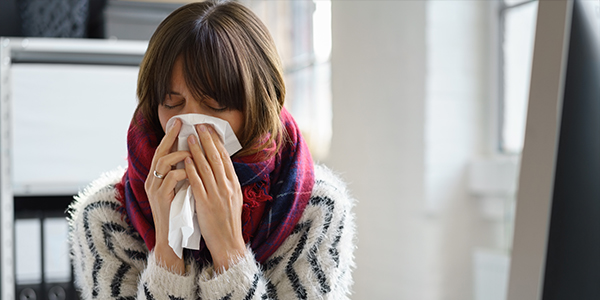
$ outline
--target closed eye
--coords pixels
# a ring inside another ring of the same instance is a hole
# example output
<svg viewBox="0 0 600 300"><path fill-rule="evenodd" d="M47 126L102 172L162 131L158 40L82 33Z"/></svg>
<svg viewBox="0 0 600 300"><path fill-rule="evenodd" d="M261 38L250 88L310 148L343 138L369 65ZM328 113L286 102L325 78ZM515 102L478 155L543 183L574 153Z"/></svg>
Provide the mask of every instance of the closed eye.
<svg viewBox="0 0 600 300"><path fill-rule="evenodd" d="M205 106L206 107L211 110L218 113L221 112L228 110L228 107L226 106L221 107L218 102L209 98L210 99L204 99L202 102Z"/></svg>
<svg viewBox="0 0 600 300"><path fill-rule="evenodd" d="M208 108L216 112L222 112L227 110L227 107L219 108L215 108L207 105Z"/></svg>
<svg viewBox="0 0 600 300"><path fill-rule="evenodd" d="M178 93L173 92L169 92L166 97L165 102L164 100L162 104L163 106L164 107L168 109L172 109L185 104L185 99Z"/></svg>
<svg viewBox="0 0 600 300"><path fill-rule="evenodd" d="M170 105L166 103L161 104L164 105L162 106L168 109L173 109L182 105L183 105L183 102L178 103L173 105Z"/></svg>

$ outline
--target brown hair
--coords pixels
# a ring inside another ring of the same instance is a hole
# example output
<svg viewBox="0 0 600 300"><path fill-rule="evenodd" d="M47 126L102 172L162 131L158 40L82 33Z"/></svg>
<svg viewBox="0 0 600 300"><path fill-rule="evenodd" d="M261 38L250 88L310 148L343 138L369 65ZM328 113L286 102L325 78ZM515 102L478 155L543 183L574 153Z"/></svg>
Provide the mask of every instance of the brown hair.
<svg viewBox="0 0 600 300"><path fill-rule="evenodd" d="M206 1L182 6L170 14L158 27L149 42L149 46L140 66L137 91L139 101L136 113L140 112L150 124L160 140L164 135L158 116L158 105L163 103L170 87L172 66L180 55L183 60L183 72L186 83L196 99L208 97L217 101L221 106L242 111L245 121L242 131L238 137L243 148L237 155L251 154L270 146L274 141L280 147L284 132L279 116L285 99L285 89L281 64L273 41L266 27L253 12L239 3L226 1ZM262 138L270 132L268 140Z"/></svg>

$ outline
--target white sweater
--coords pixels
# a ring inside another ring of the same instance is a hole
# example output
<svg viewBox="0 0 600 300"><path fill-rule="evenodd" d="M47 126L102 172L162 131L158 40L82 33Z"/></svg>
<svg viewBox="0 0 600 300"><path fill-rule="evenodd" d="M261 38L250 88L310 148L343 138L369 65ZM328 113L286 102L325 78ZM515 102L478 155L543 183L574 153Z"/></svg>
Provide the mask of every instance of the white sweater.
<svg viewBox="0 0 600 300"><path fill-rule="evenodd" d="M194 260L186 261L186 275L173 274L156 263L153 252L148 250L144 242L135 229L125 222L123 213L118 210L120 203L115 197L115 184L119 182L124 172L123 168L107 174L94 182L84 191L78 195L70 208L70 230L71 256L74 266L75 282L82 299L200 299L204 300L215 299L348 299L352 282L351 273L354 267L355 231L354 215L351 210L354 204L343 183L326 167L315 165L315 183L310 201L294 231L264 265L259 265L249 247L244 258L216 277L210 265L201 270Z"/></svg>

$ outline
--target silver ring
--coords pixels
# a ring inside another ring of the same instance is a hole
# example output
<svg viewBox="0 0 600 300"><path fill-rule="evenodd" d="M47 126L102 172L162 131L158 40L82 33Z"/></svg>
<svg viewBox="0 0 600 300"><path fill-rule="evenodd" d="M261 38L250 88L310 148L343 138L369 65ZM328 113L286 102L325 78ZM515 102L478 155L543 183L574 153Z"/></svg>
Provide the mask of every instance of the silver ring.
<svg viewBox="0 0 600 300"><path fill-rule="evenodd" d="M157 178L159 179L163 179L165 175L159 173L155 170L154 170L153 175Z"/></svg>

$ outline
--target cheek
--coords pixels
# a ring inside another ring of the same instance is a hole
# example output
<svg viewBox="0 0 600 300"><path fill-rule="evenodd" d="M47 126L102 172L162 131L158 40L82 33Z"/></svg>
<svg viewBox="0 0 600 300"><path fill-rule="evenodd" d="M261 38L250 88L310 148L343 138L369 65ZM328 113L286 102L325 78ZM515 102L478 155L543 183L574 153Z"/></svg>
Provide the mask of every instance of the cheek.
<svg viewBox="0 0 600 300"><path fill-rule="evenodd" d="M240 111L234 111L230 119L231 120L228 120L234 132L239 139L242 129L244 125L244 116L242 112Z"/></svg>
<svg viewBox="0 0 600 300"><path fill-rule="evenodd" d="M162 128L165 133L166 133L166 125L168 121L172 116L169 112L164 109L161 109L159 106L158 112L159 120Z"/></svg>

